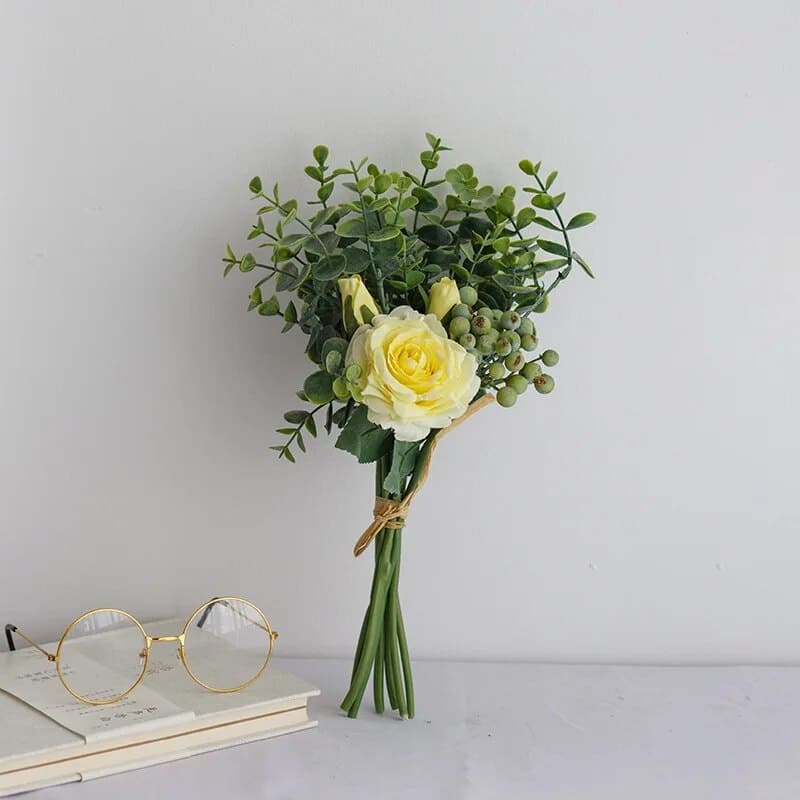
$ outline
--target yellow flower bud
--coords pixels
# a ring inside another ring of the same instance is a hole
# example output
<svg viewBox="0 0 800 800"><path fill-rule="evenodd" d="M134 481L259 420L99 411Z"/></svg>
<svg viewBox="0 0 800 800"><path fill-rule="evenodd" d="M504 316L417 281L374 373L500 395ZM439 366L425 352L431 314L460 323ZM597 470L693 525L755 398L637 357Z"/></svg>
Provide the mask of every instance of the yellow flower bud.
<svg viewBox="0 0 800 800"><path fill-rule="evenodd" d="M443 277L431 287L428 306L427 313L434 314L439 320L443 319L450 310L457 304L461 303L458 285L454 280L448 277Z"/></svg>
<svg viewBox="0 0 800 800"><path fill-rule="evenodd" d="M339 288L342 299L342 316L347 333L352 333L361 325L368 322L380 312L372 296L358 274L338 279Z"/></svg>

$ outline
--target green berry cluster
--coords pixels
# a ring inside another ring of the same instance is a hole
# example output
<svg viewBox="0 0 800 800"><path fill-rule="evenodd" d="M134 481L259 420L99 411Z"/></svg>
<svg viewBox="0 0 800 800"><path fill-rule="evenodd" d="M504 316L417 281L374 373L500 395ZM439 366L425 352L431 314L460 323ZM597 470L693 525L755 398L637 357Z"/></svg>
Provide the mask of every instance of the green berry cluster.
<svg viewBox="0 0 800 800"><path fill-rule="evenodd" d="M549 349L534 357L527 357L539 347L535 327L531 319L513 309L507 310L478 306L478 293L472 285L460 288L460 303L453 307L445 321L449 337L459 343L477 359L482 388L495 391L498 403L504 407L512 407L531 384L539 394L548 394L554 389L554 378L542 372L542 366L554 367L560 358L555 350Z"/></svg>

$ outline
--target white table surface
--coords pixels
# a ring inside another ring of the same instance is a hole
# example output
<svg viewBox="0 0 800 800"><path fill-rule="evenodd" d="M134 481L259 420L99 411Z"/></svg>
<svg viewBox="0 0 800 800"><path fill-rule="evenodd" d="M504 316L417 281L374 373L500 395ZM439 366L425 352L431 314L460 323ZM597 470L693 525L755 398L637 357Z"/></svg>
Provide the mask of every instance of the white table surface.
<svg viewBox="0 0 800 800"><path fill-rule="evenodd" d="M112 777L39 791L35 800L187 798L270 798L454 799L539 798L546 800L661 800L665 798L685 800L797 800L800 795L800 668L765 667L643 667L421 662L415 663L418 715L414 721L400 721L393 713L377 716L368 698L357 721L345 718L336 708L351 668L346 661L283 659L278 664L321 687L323 696L312 700L312 714L319 719L319 728Z"/></svg>

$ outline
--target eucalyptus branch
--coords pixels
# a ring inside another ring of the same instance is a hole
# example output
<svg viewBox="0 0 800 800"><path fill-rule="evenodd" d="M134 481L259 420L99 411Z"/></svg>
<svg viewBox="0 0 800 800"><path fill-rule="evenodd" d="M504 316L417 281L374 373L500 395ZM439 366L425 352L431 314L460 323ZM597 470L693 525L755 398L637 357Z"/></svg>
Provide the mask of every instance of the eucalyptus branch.
<svg viewBox="0 0 800 800"><path fill-rule="evenodd" d="M358 171L353 161L350 161L351 170L355 180L364 227L365 238L369 260L375 281L378 294L378 302L383 313L388 313L389 309L387 305L383 284L383 277L376 264L370 240L368 219L362 190L357 185L359 180Z"/></svg>
<svg viewBox="0 0 800 800"><path fill-rule="evenodd" d="M292 427L280 428L276 431L290 437L283 445L272 445L270 449L278 451L278 458L284 458L291 462L296 461L290 449L295 440L303 453L306 449L302 433L303 427L314 437L316 437L316 425L313 418L316 413L330 405L331 401L317 405L312 411L290 411L284 415L287 421L300 420Z"/></svg>
<svg viewBox="0 0 800 800"><path fill-rule="evenodd" d="M567 229L559 210L557 206L554 206L553 210L559 223L561 232L564 238L567 255L568 265L571 266L572 262L572 251ZM547 192L547 189L536 171L533 176L538 184L542 192Z"/></svg>
<svg viewBox="0 0 800 800"><path fill-rule="evenodd" d="M326 245L315 231L303 220L295 214L292 221L295 221L311 235L320 245L324 251L326 256L330 255ZM278 210L285 214L291 213L286 208L285 204L280 204L277 200L260 193L259 196L273 204L273 208Z"/></svg>

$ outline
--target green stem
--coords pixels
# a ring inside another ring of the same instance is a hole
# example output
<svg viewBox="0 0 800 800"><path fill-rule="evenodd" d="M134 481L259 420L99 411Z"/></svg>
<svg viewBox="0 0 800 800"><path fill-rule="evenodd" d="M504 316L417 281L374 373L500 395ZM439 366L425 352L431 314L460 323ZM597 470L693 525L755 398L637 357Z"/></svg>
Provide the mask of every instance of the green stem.
<svg viewBox="0 0 800 800"><path fill-rule="evenodd" d="M369 610L367 610L363 619L357 643L354 659L353 668L351 674L351 681L354 679L356 666L360 660L363 649L363 645L369 616Z"/></svg>
<svg viewBox="0 0 800 800"><path fill-rule="evenodd" d="M393 542L392 552L393 572L389 591L388 620L388 627L391 632L391 657L395 683L395 692L397 697L400 716L404 719L408 717L408 710L402 678L400 654L398 652L398 628L399 606L398 588L402 530L396 530Z"/></svg>
<svg viewBox="0 0 800 800"><path fill-rule="evenodd" d="M384 642L384 656L387 691L391 708L396 710L400 708L400 690L399 660L396 648L396 631L394 627L391 612L392 599L390 586L384 618L383 638Z"/></svg>
<svg viewBox="0 0 800 800"><path fill-rule="evenodd" d="M387 529L384 533L384 541L375 572L370 604L368 611L368 619L362 651L355 669L350 689L342 702L341 707L351 716L357 716L360 703L373 666L377 650L380 631L383 625L383 619L392 572L391 554L394 531Z"/></svg>
<svg viewBox="0 0 800 800"><path fill-rule="evenodd" d="M415 714L415 707L413 681L410 660L402 614L399 604L398 605L398 638L400 650L406 694L409 718L414 718Z"/></svg>
<svg viewBox="0 0 800 800"><path fill-rule="evenodd" d="M382 635L379 640L373 671L373 698L376 713L381 714L385 711L384 702L384 638Z"/></svg>
<svg viewBox="0 0 800 800"><path fill-rule="evenodd" d="M414 717L414 699L411 666L399 598L399 578L402 530L389 528L382 531L375 539L375 567L372 581L370 602L366 612L355 657L350 687L341 705L349 717L356 717L371 674L373 681L373 695L376 713L384 712L384 689L392 707L397 709L402 718ZM384 478L391 466L391 454L382 458L376 463L375 478L376 496L388 496L383 487Z"/></svg>
<svg viewBox="0 0 800 800"><path fill-rule="evenodd" d="M415 212L413 220L412 231L415 233L417 229L417 225L419 214L420 213L419 208L415 208ZM427 177L429 173L429 169L425 168L420 185L423 190L426 186Z"/></svg>
<svg viewBox="0 0 800 800"><path fill-rule="evenodd" d="M397 624L398 614L397 580L399 573L399 563L401 534L401 530L396 530L393 540L392 551L392 561L393 567L387 606L385 632L385 647L388 655L387 664L387 675L391 675L391 679L396 700L396 707L402 719L408 716L407 706L403 684L398 644Z"/></svg>

